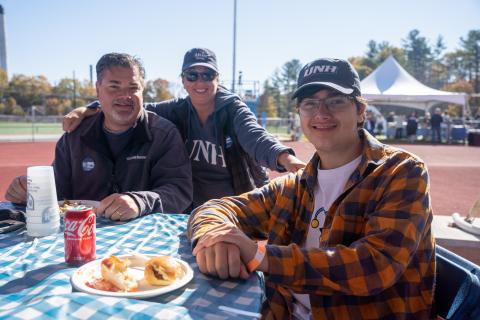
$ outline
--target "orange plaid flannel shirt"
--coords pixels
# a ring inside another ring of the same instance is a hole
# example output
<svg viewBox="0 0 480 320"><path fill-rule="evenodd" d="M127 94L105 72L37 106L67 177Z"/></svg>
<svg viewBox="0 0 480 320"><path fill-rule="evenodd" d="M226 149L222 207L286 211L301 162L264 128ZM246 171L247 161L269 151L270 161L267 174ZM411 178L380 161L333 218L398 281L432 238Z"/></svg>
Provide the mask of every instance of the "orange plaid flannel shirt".
<svg viewBox="0 0 480 320"><path fill-rule="evenodd" d="M269 268L265 274L266 286L266 300L263 306L262 314L264 319L290 319L293 308L291 291L310 294L313 319L431 319L435 277L435 245L431 230L432 212L430 202L428 173L425 165L418 157L403 150L382 144L363 130L359 131L364 145L362 161L350 177L341 196L329 208L321 236L319 249L303 249L314 205L313 190L315 184L319 158L316 154L304 170L278 178L262 188L234 197L227 197L220 200L211 200L193 212L189 222L189 236L193 243L216 224L220 224L227 220L234 223L252 238L268 237L267 256Z"/></svg>

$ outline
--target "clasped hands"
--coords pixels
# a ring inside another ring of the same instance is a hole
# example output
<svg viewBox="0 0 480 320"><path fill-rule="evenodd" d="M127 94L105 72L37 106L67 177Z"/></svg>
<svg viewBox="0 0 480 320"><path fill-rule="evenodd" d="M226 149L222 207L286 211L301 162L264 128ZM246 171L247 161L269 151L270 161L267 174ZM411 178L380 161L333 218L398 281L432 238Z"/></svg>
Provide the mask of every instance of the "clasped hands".
<svg viewBox="0 0 480 320"><path fill-rule="evenodd" d="M218 277L222 279L235 278L247 279L249 275L246 265L255 255L257 248L257 243L249 238L240 230L234 225L230 223L226 223L208 231L199 239L192 253L196 258L197 263L201 272L207 274Z"/></svg>
<svg viewBox="0 0 480 320"><path fill-rule="evenodd" d="M115 193L108 196L101 201L99 206L97 209L97 215L102 216L108 219L116 221L125 221L133 219L139 217L140 210L137 204L133 198L126 194Z"/></svg>

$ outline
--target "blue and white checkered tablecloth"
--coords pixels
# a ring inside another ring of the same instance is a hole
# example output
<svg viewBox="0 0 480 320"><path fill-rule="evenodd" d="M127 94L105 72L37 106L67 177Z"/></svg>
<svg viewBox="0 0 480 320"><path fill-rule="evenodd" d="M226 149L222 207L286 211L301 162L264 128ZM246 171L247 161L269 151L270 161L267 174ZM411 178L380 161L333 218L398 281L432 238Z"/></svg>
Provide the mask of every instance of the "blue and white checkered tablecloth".
<svg viewBox="0 0 480 320"><path fill-rule="evenodd" d="M263 297L262 280L258 274L253 275L247 280L238 280L224 281L203 275L198 269L185 233L188 216L172 214L153 214L125 223L115 223L102 219L97 220L97 259L113 254L128 254L127 249L146 254L170 255L188 262L194 271L194 279L184 287L169 293L143 300L107 297L92 295L80 292L73 292L70 278L75 269L65 264L63 232L42 238L29 239L25 229L0 236L0 319L142 319L152 318L163 319L243 319L251 318L223 311L217 308L221 305L256 313L260 311Z"/></svg>

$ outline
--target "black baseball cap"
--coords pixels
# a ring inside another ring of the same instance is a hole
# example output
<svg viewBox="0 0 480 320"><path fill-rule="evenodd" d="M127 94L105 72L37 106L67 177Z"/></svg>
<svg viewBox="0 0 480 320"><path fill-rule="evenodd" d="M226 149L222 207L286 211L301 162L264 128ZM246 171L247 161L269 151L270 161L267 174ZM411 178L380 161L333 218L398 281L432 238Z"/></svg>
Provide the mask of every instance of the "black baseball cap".
<svg viewBox="0 0 480 320"><path fill-rule="evenodd" d="M297 88L293 94L292 99L300 97L305 91L312 92L317 86L319 90L324 87L327 87L335 90L347 95L356 96L361 96L360 81L358 74L351 64L347 61L342 59L322 58L311 62L305 65L301 70L298 77Z"/></svg>
<svg viewBox="0 0 480 320"><path fill-rule="evenodd" d="M186 52L184 58L182 68L182 72L192 67L197 66L203 66L211 69L218 73L218 70L216 56L214 52L208 49L204 48L193 48Z"/></svg>

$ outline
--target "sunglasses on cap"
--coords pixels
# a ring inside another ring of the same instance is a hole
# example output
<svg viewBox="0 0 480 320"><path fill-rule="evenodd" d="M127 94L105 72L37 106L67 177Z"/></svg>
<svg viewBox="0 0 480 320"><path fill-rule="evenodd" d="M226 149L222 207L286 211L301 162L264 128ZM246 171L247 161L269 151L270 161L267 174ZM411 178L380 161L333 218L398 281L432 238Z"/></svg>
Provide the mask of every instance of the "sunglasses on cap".
<svg viewBox="0 0 480 320"><path fill-rule="evenodd" d="M186 80L190 82L194 82L198 80L201 76L202 81L210 81L214 80L217 75L218 74L212 71L199 72L193 71L186 71L182 73L182 75Z"/></svg>

